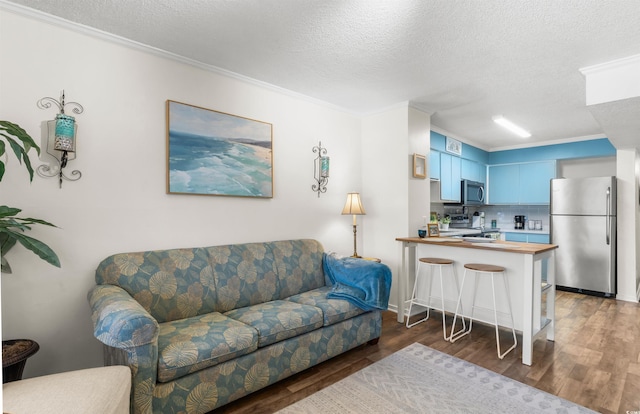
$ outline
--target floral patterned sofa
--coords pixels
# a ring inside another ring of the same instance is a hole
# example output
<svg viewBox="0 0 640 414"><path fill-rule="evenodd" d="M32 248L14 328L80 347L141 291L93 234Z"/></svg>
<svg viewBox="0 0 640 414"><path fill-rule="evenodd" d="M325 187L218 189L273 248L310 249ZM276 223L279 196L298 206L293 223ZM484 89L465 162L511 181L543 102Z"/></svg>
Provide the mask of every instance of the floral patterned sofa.
<svg viewBox="0 0 640 414"><path fill-rule="evenodd" d="M367 342L375 343L381 334L381 314L379 310L366 312L345 300L326 298L332 284L323 272L323 246L315 240L281 241L116 254L102 261L96 271L96 286L89 293L95 337L105 345L105 365L128 365L132 371L131 413L205 413Z"/></svg>

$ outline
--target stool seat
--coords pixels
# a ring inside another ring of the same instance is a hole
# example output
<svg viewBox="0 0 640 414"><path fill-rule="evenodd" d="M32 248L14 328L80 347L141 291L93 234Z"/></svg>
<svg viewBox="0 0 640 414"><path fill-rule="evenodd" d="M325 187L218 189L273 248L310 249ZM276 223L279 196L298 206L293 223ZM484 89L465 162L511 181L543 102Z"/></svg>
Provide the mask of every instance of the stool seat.
<svg viewBox="0 0 640 414"><path fill-rule="evenodd" d="M496 273L503 272L506 270L504 267L495 265L487 264L471 263L469 263L464 265L465 268L470 270L482 272L489 272Z"/></svg>
<svg viewBox="0 0 640 414"><path fill-rule="evenodd" d="M431 264L442 265L453 264L453 260L448 259L438 258L424 257L426 258L420 258L419 261L424 263Z"/></svg>

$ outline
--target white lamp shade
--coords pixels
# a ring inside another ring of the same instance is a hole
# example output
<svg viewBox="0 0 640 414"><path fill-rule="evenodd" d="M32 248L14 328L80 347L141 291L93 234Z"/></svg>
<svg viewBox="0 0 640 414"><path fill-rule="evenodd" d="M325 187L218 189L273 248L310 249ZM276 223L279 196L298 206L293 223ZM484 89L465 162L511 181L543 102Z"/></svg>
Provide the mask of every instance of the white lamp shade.
<svg viewBox="0 0 640 414"><path fill-rule="evenodd" d="M359 193L347 193L347 200L342 212L343 215L349 215L347 214L356 215L365 215L366 213L362 204Z"/></svg>

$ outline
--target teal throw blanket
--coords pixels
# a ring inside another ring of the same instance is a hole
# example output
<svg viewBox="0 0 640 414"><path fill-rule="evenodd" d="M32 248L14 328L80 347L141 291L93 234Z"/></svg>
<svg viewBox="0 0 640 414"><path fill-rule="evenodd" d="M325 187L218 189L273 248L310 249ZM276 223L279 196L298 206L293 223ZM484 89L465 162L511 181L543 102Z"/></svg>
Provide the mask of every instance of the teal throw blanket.
<svg viewBox="0 0 640 414"><path fill-rule="evenodd" d="M333 284L333 289L326 297L347 300L360 308L368 311L376 309L387 310L391 284L391 272L388 266L372 261L352 257L340 258L326 252L323 256L323 265L324 271Z"/></svg>

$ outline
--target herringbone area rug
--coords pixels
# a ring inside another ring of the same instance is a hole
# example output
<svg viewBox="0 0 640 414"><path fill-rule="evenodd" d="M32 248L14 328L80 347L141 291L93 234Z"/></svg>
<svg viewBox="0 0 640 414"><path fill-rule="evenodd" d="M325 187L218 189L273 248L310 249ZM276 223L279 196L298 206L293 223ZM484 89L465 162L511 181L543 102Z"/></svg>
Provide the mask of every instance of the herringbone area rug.
<svg viewBox="0 0 640 414"><path fill-rule="evenodd" d="M409 346L318 392L280 411L281 414L298 414L365 413L369 414L408 413L491 413L595 413L590 410L563 399L510 379L501 375L417 343Z"/></svg>

